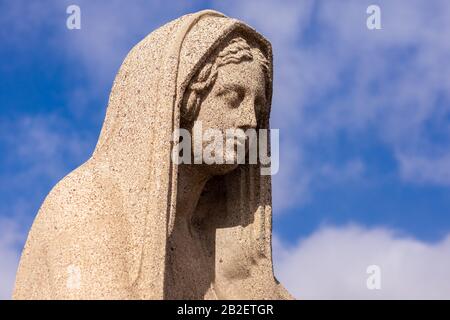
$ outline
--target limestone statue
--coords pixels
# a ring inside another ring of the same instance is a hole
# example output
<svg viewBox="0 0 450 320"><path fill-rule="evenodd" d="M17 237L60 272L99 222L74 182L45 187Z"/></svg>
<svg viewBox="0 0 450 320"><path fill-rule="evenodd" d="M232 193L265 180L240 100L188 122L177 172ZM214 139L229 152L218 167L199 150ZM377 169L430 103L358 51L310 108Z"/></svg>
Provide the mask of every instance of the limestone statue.
<svg viewBox="0 0 450 320"><path fill-rule="evenodd" d="M171 138L175 128L191 129L201 120L204 128L269 128L269 117L272 92L272 55L270 42L246 24L215 11L207 10L183 16L157 29L136 45L126 57L114 81L102 130L93 155L83 164L65 177L51 190L41 207L31 229L20 261L13 298L18 299L292 299L290 295L273 275L271 244L271 176L260 174L259 164L175 164L171 157L174 144Z"/></svg>

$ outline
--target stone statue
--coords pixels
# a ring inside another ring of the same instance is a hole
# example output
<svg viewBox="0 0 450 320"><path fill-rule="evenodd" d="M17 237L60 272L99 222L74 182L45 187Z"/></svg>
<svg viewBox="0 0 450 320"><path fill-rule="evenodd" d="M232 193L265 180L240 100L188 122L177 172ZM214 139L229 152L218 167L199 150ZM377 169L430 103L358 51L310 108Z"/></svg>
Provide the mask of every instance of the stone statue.
<svg viewBox="0 0 450 320"><path fill-rule="evenodd" d="M246 24L215 11L207 10L183 16L157 29L140 42L129 52L114 81L102 130L92 157L58 183L46 198L32 226L21 258L13 298L18 299L292 299L290 295L273 276L271 245L271 176L260 174L259 164L175 164L171 157L174 144L171 138L176 128L191 130L201 120L204 129L247 128L269 128L269 113L272 91L272 56L270 43Z"/></svg>

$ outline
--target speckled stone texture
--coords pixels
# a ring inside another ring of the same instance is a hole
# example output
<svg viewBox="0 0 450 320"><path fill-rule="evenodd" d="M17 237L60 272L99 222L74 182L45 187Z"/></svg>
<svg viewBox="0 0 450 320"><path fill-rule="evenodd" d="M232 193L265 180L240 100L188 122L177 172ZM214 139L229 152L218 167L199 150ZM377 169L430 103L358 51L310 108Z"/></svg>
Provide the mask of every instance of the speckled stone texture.
<svg viewBox="0 0 450 320"><path fill-rule="evenodd" d="M94 153L87 161L60 181L47 196L34 222L21 257L13 298L18 299L292 299L289 294L273 276L271 244L271 177L261 175L259 165L242 164L219 174L203 174L203 165L191 169L171 162L172 133L180 124L182 98L191 80L216 52L237 35L258 47L270 63L270 72L264 84L267 98L266 112L258 120L258 128L268 128L272 83L272 56L270 43L246 24L215 11L207 10L183 16L157 29L136 45L126 57L114 81L102 130ZM220 72L218 82L231 80L224 70L229 70L237 80L248 78L248 93L261 86L261 77L247 73L253 70L250 64L244 69L236 69L242 64L234 64ZM232 112L219 115L205 109L201 116L205 119L225 119ZM252 120L250 113L239 118Z"/></svg>

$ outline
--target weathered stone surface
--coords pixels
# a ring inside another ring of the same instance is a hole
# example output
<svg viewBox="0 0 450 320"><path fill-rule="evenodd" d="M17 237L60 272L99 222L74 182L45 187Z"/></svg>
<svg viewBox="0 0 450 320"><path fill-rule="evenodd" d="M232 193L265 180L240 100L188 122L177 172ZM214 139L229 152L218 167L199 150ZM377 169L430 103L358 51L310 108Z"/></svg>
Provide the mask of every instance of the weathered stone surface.
<svg viewBox="0 0 450 320"><path fill-rule="evenodd" d="M106 116L96 149L90 159L59 182L45 199L34 222L21 258L14 295L16 299L291 299L289 295L273 276L271 245L271 177L261 175L258 164L225 165L221 164L175 164L171 159L173 130L182 127L190 130L201 120L204 129L247 128L268 128L272 85L272 56L270 43L250 27L239 21L208 10L180 17L151 33L131 50L118 72L111 92Z"/></svg>

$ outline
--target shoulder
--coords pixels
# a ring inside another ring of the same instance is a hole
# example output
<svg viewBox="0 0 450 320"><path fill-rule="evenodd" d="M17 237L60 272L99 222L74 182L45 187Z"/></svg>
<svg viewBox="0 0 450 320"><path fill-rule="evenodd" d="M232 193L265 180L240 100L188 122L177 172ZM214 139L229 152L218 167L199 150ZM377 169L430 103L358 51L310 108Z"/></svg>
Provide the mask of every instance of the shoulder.
<svg viewBox="0 0 450 320"><path fill-rule="evenodd" d="M122 195L119 188L114 182L107 170L92 162L88 161L70 173L55 185L44 201L39 211L32 228L36 232L45 233L48 240L62 233L67 233L72 234L79 231L84 228L87 233L89 228L85 228L90 224L95 223L95 220L102 218L115 216L119 212L123 212L123 207Z"/></svg>
<svg viewBox="0 0 450 320"><path fill-rule="evenodd" d="M120 190L116 187L108 172L91 163L87 162L62 179L51 191L43 202L29 234L21 259L16 282L15 297L63 297L70 298L73 292L66 288L67 277L74 271L79 270L86 283L98 282L98 286L109 281L97 281L103 277L112 277L123 273L116 270L122 266L126 265L126 256L117 254L128 251L123 249L126 244L126 233L122 229L127 226L122 208L122 199Z"/></svg>

